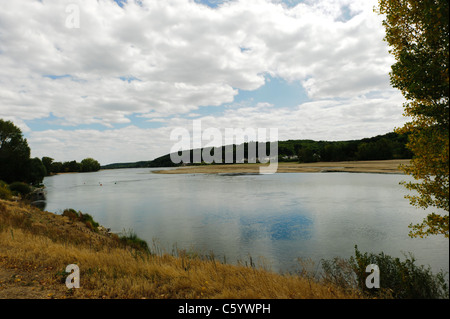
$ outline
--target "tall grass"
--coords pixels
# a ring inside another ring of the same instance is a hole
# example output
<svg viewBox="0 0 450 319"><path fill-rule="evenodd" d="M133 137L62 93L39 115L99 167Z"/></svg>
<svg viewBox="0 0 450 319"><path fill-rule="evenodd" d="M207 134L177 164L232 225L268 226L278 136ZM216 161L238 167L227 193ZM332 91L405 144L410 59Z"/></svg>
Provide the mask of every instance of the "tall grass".
<svg viewBox="0 0 450 319"><path fill-rule="evenodd" d="M131 230L123 230L123 231L119 236L119 241L125 246L127 246L146 253L150 253L150 250L148 245L146 241L138 237L138 236L134 231L130 229Z"/></svg>

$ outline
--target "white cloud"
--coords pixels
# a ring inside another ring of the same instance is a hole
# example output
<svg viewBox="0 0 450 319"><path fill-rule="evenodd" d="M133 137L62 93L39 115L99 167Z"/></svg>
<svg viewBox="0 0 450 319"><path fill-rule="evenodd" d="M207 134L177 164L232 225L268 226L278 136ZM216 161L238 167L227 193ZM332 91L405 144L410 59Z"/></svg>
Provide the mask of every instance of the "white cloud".
<svg viewBox="0 0 450 319"><path fill-rule="evenodd" d="M343 138L381 133L401 124L401 98L390 90L388 73L393 62L387 51L381 19L372 11L376 1L340 0L304 1L290 8L280 1L262 0L219 1L215 9L187 0L142 0L141 5L131 0L121 9L113 0L90 0L40 1L16 0L3 3L0 13L0 117L14 120L29 133L26 121L44 119L53 114L62 125L101 124L110 129L103 131L56 131L30 132L31 149L51 146L70 153L64 143L79 138L80 155L84 148L103 154L133 154L131 147L139 144L127 143L127 137L150 138L151 134L165 132L183 121L180 117L199 113L200 107L232 104L239 90L255 90L265 84L265 74L301 83L312 101L294 110L266 106L226 108L223 115L208 116L216 125L247 126L253 124L260 127L279 126L286 130L286 138ZM146 130L135 127L130 119L132 115L166 123L167 128ZM65 9L69 3L80 7L80 28L70 29L65 26L68 14ZM161 155L156 153L144 158L146 149L129 156L131 161ZM130 152L121 152L114 147L121 143ZM115 124L131 125L126 128L114 129ZM116 144L100 142L115 137ZM106 145L101 153L93 144ZM55 140L49 139L55 133Z"/></svg>
<svg viewBox="0 0 450 319"><path fill-rule="evenodd" d="M329 97L335 94L342 95L385 87L389 63L379 18L372 12L370 4L358 9L358 14L345 23L336 20L344 6L354 5L350 1L317 2L302 4L290 9L266 0L239 1L227 2L218 9L213 9L185 0L157 1L143 1L142 7L131 1L122 9L112 1L76 1L80 8L80 29L69 29L65 27L67 1L35 1L31 3L23 0L6 2L0 15L2 83L6 94L12 96L2 107L14 112L16 106L27 104L29 98L42 101L29 116L42 117L43 113L58 112L69 122L89 123L94 118L104 118L100 113L115 109L115 103L125 113L144 113L148 110L188 112L202 105L218 105L231 101L236 93L232 88L248 90L256 89L264 84L263 74L268 73L291 80L303 80L308 93L313 97ZM74 113L62 111L61 100L75 108L82 108L78 120ZM70 74L81 82L75 82L67 78L54 80L40 78L44 75L59 75ZM111 119L104 119L107 125L112 121L123 122L123 113L118 113ZM117 80L121 76L132 76L141 80L129 83ZM80 103L80 96L88 96L92 99ZM81 104L89 105L89 111L85 110ZM357 81L362 76L365 81Z"/></svg>

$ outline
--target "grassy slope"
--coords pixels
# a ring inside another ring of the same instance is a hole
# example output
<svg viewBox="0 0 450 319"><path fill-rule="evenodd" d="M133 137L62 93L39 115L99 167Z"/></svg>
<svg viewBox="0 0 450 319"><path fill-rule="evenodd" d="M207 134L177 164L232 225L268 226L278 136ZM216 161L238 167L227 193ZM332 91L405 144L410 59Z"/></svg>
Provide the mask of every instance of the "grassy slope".
<svg viewBox="0 0 450 319"><path fill-rule="evenodd" d="M174 255L159 253L148 254L123 246L116 236L95 232L79 222L71 220L67 217L42 211L22 203L0 200L0 298L188 298L315 298L360 298L356 292L344 292L335 287L314 282L305 277L278 274L264 270L250 267L223 264L211 258L207 260L190 256L183 251L179 251ZM70 264L77 264L80 269L80 289L66 289L64 268Z"/></svg>

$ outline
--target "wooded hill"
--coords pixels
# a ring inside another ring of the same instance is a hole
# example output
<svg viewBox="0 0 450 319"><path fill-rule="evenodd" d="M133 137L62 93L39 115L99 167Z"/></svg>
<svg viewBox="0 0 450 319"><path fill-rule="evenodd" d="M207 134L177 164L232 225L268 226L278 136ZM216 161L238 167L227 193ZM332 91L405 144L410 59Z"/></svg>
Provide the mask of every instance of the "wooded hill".
<svg viewBox="0 0 450 319"><path fill-rule="evenodd" d="M412 158L412 153L406 146L408 138L406 135L402 135L393 132L382 135L358 140L338 141L291 140L283 141L278 141L278 162L300 162L304 163L321 161L326 162L342 161L373 160L406 159ZM142 161L131 163L118 163L106 165L100 168L105 169L158 167L170 167L181 166L183 163L177 164L171 161L170 153L150 161ZM266 145L267 155L269 155L269 143L257 143L253 146L251 142L237 145L228 146L222 146L222 163L224 163L228 151L228 157L232 148L232 158L235 159L236 151L243 148L245 161L248 161L249 148L256 147L256 154L258 154L258 146ZM198 165L202 163L193 163L193 154L195 150L190 150L190 165ZM211 156L215 153L211 151Z"/></svg>

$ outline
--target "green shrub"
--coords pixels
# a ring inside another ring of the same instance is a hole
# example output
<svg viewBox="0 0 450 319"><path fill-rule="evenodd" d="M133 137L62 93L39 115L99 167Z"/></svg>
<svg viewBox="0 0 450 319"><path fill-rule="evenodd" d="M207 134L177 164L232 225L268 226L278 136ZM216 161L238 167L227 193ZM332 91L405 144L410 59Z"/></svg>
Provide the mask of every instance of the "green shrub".
<svg viewBox="0 0 450 319"><path fill-rule="evenodd" d="M79 219L79 213L73 209L65 209L62 214L62 216L66 216L67 217L71 220L74 221Z"/></svg>
<svg viewBox="0 0 450 319"><path fill-rule="evenodd" d="M90 230L94 231L98 231L99 223L98 223L94 220L92 216L86 213L82 213L81 211L74 211L76 210L69 208L71 209L65 209L62 214L62 215L67 217L72 221L79 221L85 224Z"/></svg>
<svg viewBox="0 0 450 319"><path fill-rule="evenodd" d="M26 183L20 182L14 182L9 185L9 188L13 194L20 194L23 196L28 195L32 190L31 186Z"/></svg>
<svg viewBox="0 0 450 319"><path fill-rule="evenodd" d="M94 220L92 216L86 213L83 213L79 212L80 219L84 224L85 222L86 226L92 230L97 231L99 226L99 224L95 221Z"/></svg>
<svg viewBox="0 0 450 319"><path fill-rule="evenodd" d="M123 245L131 247L137 250L143 251L148 253L150 250L146 241L138 237L133 231L129 230L128 231L124 231L122 235L119 236L119 240Z"/></svg>
<svg viewBox="0 0 450 319"><path fill-rule="evenodd" d="M415 259L411 254L404 262L398 258L394 258L383 253L378 254L368 253L361 253L355 245L355 256L347 260L338 258L326 261L322 260L322 267L324 271L323 280L336 284L345 289L357 288L366 295L372 297L391 297L397 299L440 299L449 297L449 288L445 278L445 274L442 270L438 274L433 274L430 267L419 266L415 265ZM379 267L380 275L380 288L367 288L365 283L369 273L366 273L366 267L371 264L375 264Z"/></svg>

